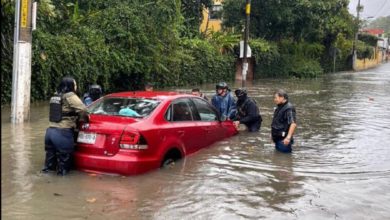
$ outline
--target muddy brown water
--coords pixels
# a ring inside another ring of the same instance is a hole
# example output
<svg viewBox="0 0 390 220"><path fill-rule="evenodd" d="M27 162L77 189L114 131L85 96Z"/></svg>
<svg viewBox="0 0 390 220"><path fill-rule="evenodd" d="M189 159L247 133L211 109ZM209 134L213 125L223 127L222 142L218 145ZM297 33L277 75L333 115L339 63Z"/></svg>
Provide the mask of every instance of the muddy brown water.
<svg viewBox="0 0 390 220"><path fill-rule="evenodd" d="M64 177L39 173L44 161L43 137L48 123L48 105L44 103L33 104L31 110L31 120L21 125L9 124L10 111L8 107L2 108L1 155L1 219L215 219L390 219L390 62L377 68L357 73L339 73L312 80L260 80L248 85L249 94L258 101L264 121L260 133L243 133L224 140L198 152L175 164L172 168L153 171L144 175L127 177L111 175L96 175L75 171ZM269 140L270 126L273 108L272 95L275 88L285 88L289 93L292 102L296 105L298 120L295 146L292 154L277 153ZM213 84L201 87L210 98L213 93ZM182 88L188 92L191 88Z"/></svg>

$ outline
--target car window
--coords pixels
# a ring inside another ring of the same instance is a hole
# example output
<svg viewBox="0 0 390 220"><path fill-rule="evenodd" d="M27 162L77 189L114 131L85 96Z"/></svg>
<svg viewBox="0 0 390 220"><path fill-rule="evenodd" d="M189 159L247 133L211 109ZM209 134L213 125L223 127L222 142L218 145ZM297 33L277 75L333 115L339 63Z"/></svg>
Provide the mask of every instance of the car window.
<svg viewBox="0 0 390 220"><path fill-rule="evenodd" d="M193 120L193 116L190 105L189 104L189 100L187 99L179 99L174 101L173 101L166 113L165 116L166 120L171 121L191 121Z"/></svg>
<svg viewBox="0 0 390 220"><path fill-rule="evenodd" d="M201 119L197 109L195 105L192 101L189 101L188 103L190 107L192 114L194 122L195 121L200 121Z"/></svg>
<svg viewBox="0 0 390 220"><path fill-rule="evenodd" d="M89 112L93 114L114 115L133 117L144 117L149 115L158 105L161 101L150 99L140 98L104 97L103 99L99 99L88 108Z"/></svg>
<svg viewBox="0 0 390 220"><path fill-rule="evenodd" d="M201 121L218 121L218 115L217 113L206 100L198 98L192 98L194 99L190 99L194 102L195 105Z"/></svg>

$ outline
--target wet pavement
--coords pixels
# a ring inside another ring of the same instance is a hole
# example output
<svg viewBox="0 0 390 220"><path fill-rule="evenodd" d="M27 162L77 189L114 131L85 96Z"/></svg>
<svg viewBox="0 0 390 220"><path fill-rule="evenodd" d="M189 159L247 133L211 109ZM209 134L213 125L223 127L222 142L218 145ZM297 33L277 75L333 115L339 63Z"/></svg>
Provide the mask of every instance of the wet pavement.
<svg viewBox="0 0 390 220"><path fill-rule="evenodd" d="M53 174L40 174L44 158L43 138L48 122L48 103L32 103L30 122L19 125L9 124L10 108L2 108L1 169L1 185L2 219L217 219L386 219L390 219L390 62L374 69L353 73L348 72L328 75L318 79L300 80L262 79L248 85L249 95L255 98L259 104L264 121L260 133L243 133L224 140L198 152L175 164L172 168L153 171L144 175L127 177L111 175L96 175L73 170L68 176L60 177ZM292 102L296 106L298 121L293 154L283 154L275 151L269 137L273 108L273 93L276 88L286 88ZM214 85L206 85L200 88L211 98ZM180 90L190 91L191 87Z"/></svg>

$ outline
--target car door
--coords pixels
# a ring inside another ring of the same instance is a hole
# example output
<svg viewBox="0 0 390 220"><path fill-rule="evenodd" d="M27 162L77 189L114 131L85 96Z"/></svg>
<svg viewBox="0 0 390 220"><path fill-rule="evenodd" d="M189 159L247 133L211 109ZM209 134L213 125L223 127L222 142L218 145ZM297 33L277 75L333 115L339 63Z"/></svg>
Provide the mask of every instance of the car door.
<svg viewBox="0 0 390 220"><path fill-rule="evenodd" d="M194 114L191 105L193 105L188 98L178 98L180 99L173 100L165 115L166 120L170 123L167 129L165 129L166 135L177 137L184 144L187 154L193 153L194 152L201 147L205 145L206 141L204 139L205 131L198 126L199 122L194 120L194 118L198 118Z"/></svg>
<svg viewBox="0 0 390 220"><path fill-rule="evenodd" d="M226 133L224 128L219 120L219 117L217 111L212 107L210 103L205 100L201 98L191 98L192 103L193 102L197 112L199 116L198 125L205 133L205 139L207 143L207 145L209 145L224 138Z"/></svg>

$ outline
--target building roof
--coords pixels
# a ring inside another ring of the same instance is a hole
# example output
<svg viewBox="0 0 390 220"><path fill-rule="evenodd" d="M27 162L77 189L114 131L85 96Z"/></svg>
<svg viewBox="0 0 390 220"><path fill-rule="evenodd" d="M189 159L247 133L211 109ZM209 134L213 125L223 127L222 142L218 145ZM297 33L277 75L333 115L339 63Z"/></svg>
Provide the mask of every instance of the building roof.
<svg viewBox="0 0 390 220"><path fill-rule="evenodd" d="M384 33L384 30L382 29L364 29L363 32L373 35L379 35Z"/></svg>

